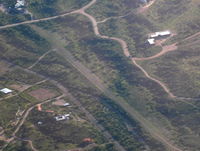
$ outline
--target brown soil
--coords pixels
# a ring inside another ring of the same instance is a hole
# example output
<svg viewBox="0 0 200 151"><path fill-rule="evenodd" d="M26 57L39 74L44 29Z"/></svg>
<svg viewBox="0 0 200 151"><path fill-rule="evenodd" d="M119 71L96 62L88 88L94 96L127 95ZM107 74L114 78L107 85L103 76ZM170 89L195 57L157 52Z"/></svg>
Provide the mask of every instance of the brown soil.
<svg viewBox="0 0 200 151"><path fill-rule="evenodd" d="M52 110L47 110L44 112L50 113L54 113L54 111Z"/></svg>
<svg viewBox="0 0 200 151"><path fill-rule="evenodd" d="M146 5L138 9L138 13L145 13L148 9L150 7L154 4L156 0L153 0L151 1Z"/></svg>
<svg viewBox="0 0 200 151"><path fill-rule="evenodd" d="M59 100L58 100L52 103L53 105L62 106L66 103L65 100L61 99Z"/></svg>
<svg viewBox="0 0 200 151"><path fill-rule="evenodd" d="M175 45L178 43L173 43L175 44L164 46L163 45L162 51L153 56L149 57L141 58L132 58L136 61L143 61L148 60L155 59L162 56L167 53L173 51L177 50L177 46Z"/></svg>
<svg viewBox="0 0 200 151"><path fill-rule="evenodd" d="M20 92L22 92L30 87L30 85L20 84L13 84L9 86L11 88L16 90Z"/></svg>
<svg viewBox="0 0 200 151"><path fill-rule="evenodd" d="M37 107L38 111L42 111L42 107L41 104L38 104Z"/></svg>
<svg viewBox="0 0 200 151"><path fill-rule="evenodd" d="M6 8L1 4L0 5L0 11L4 13L5 11L6 13Z"/></svg>
<svg viewBox="0 0 200 151"><path fill-rule="evenodd" d="M29 93L29 94L39 100L45 100L55 97L55 93L51 92L51 91L46 89L40 88L41 89L34 90L30 92Z"/></svg>
<svg viewBox="0 0 200 151"><path fill-rule="evenodd" d="M1 135L0 138L1 141L7 141L7 138L3 135Z"/></svg>

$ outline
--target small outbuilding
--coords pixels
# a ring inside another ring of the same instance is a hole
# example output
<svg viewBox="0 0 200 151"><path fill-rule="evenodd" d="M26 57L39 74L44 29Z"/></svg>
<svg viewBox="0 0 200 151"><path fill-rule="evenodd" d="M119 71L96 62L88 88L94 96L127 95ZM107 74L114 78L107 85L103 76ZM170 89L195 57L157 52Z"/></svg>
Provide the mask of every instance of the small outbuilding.
<svg viewBox="0 0 200 151"><path fill-rule="evenodd" d="M69 106L70 106L70 103L64 103L63 105L64 107Z"/></svg>
<svg viewBox="0 0 200 151"><path fill-rule="evenodd" d="M147 40L150 45L154 45L155 43L155 39L151 38L149 39L147 39Z"/></svg>
<svg viewBox="0 0 200 151"><path fill-rule="evenodd" d="M0 90L0 92L3 92L5 94L12 93L13 91L7 88L4 88Z"/></svg>
<svg viewBox="0 0 200 151"><path fill-rule="evenodd" d="M69 120L70 114L66 114L64 115L60 115L55 117L56 121Z"/></svg>
<svg viewBox="0 0 200 151"><path fill-rule="evenodd" d="M25 5L25 0L17 0L17 4L16 2L15 7L17 10L21 10Z"/></svg>

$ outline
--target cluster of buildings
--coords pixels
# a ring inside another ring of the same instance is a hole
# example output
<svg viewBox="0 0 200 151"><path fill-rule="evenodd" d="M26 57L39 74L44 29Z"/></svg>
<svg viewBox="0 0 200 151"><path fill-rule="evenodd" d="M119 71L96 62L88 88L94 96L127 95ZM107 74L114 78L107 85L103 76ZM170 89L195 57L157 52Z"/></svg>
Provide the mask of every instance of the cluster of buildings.
<svg viewBox="0 0 200 151"><path fill-rule="evenodd" d="M69 114L59 115L55 117L56 121L58 121L69 120L70 118L71 111ZM64 103L65 104L61 105L65 107L70 106L70 103Z"/></svg>
<svg viewBox="0 0 200 151"><path fill-rule="evenodd" d="M150 45L154 45L156 40L158 40L158 39L167 37L171 35L171 31L167 30L165 31L156 32L151 34L150 34L147 40Z"/></svg>
<svg viewBox="0 0 200 151"><path fill-rule="evenodd" d="M69 120L70 116L70 114L63 114L65 115L60 115L55 117L56 121Z"/></svg>

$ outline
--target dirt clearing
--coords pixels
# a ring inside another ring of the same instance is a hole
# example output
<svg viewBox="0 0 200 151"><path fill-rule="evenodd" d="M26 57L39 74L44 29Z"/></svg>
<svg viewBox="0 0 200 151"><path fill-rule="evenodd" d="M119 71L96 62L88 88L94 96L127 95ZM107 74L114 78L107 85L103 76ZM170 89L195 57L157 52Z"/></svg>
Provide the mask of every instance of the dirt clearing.
<svg viewBox="0 0 200 151"><path fill-rule="evenodd" d="M13 84L9 86L11 88L16 90L20 92L22 92L30 87L30 85L22 84Z"/></svg>
<svg viewBox="0 0 200 151"><path fill-rule="evenodd" d="M41 89L34 90L30 92L29 93L29 94L38 100L45 100L50 99L56 96L56 94L55 93L51 91L46 89L40 88Z"/></svg>
<svg viewBox="0 0 200 151"><path fill-rule="evenodd" d="M58 106L62 106L67 102L65 100L61 99L59 100L58 100L52 103L54 105Z"/></svg>
<svg viewBox="0 0 200 151"><path fill-rule="evenodd" d="M138 9L138 13L144 13L154 4L156 0L151 0L148 4Z"/></svg>

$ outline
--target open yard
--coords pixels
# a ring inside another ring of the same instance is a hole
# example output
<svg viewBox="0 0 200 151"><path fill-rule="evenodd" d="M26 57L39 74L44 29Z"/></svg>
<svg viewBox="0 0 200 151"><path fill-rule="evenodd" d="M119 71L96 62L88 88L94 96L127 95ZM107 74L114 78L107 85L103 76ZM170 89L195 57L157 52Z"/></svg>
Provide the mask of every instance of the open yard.
<svg viewBox="0 0 200 151"><path fill-rule="evenodd" d="M40 101L46 100L52 98L56 96L53 92L49 91L50 90L39 88L41 89L34 90L29 92L30 95L34 97L38 100L42 100Z"/></svg>

